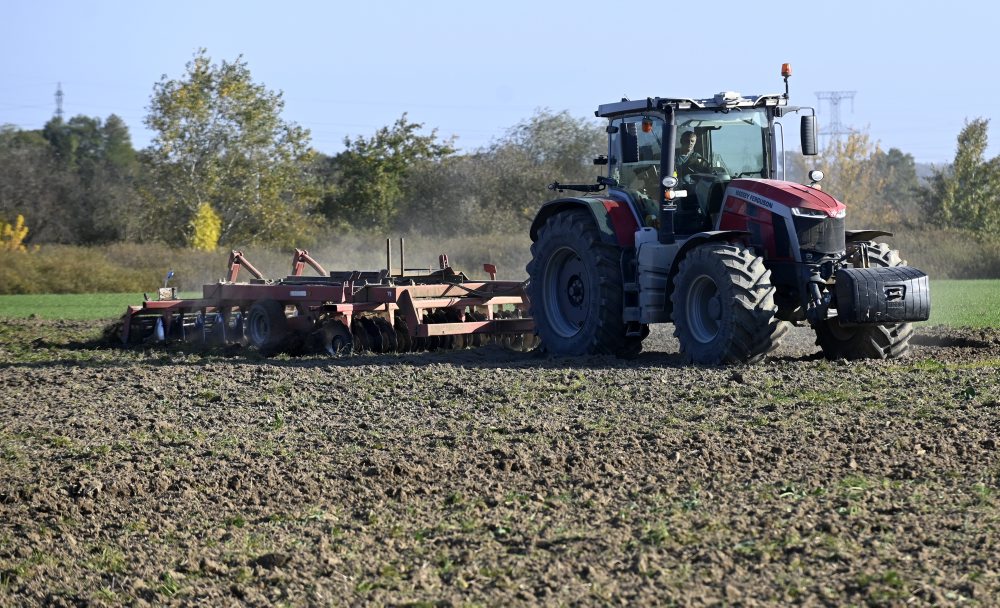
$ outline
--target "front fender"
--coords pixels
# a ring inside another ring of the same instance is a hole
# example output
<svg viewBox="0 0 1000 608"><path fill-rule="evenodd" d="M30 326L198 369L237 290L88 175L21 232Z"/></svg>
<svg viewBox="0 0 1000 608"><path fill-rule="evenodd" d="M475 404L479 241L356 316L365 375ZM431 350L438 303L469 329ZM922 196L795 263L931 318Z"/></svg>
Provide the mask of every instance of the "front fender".
<svg viewBox="0 0 1000 608"><path fill-rule="evenodd" d="M674 260L671 270L671 275L675 272L677 266L686 253L692 249L705 243L712 242L732 242L736 240L740 240L750 235L749 232L741 230L716 230L697 233L688 238L680 248Z"/></svg>
<svg viewBox="0 0 1000 608"><path fill-rule="evenodd" d="M893 236L893 233L880 230L845 230L845 241L849 243L856 242L870 241L882 236L889 237Z"/></svg>

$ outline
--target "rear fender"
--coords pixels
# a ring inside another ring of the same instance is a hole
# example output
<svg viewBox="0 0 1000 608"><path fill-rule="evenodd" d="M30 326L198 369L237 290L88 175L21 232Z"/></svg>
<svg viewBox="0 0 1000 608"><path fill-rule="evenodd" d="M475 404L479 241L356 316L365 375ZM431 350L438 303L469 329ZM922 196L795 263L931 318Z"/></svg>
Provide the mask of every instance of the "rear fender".
<svg viewBox="0 0 1000 608"><path fill-rule="evenodd" d="M608 198L586 197L569 197L550 201L541 207L531 225L529 234L532 241L536 241L539 229L553 215L571 210L582 209L588 210L599 231L603 243L623 247L635 247L635 233L639 226L635 214L626 202Z"/></svg>

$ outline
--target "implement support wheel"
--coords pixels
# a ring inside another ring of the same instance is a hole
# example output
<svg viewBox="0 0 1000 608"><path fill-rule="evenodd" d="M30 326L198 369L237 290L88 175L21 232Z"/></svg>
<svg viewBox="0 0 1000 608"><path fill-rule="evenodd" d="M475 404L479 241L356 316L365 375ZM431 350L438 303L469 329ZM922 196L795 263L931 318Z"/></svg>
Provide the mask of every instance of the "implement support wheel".
<svg viewBox="0 0 1000 608"><path fill-rule="evenodd" d="M276 300L262 300L253 304L249 311L246 326L246 332L249 344L265 355L273 354L279 347L288 334L289 330L284 305Z"/></svg>

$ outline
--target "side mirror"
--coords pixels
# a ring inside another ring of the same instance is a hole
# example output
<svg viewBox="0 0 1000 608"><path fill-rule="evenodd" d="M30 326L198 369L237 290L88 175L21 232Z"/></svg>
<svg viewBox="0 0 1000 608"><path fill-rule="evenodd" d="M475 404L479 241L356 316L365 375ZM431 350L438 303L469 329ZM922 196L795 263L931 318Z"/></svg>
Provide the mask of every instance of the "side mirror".
<svg viewBox="0 0 1000 608"><path fill-rule="evenodd" d="M806 115L801 117L800 130L802 154L808 156L813 156L818 154L818 141L816 115Z"/></svg>
<svg viewBox="0 0 1000 608"><path fill-rule="evenodd" d="M608 165L608 157L605 155L600 155L593 159L593 165Z"/></svg>

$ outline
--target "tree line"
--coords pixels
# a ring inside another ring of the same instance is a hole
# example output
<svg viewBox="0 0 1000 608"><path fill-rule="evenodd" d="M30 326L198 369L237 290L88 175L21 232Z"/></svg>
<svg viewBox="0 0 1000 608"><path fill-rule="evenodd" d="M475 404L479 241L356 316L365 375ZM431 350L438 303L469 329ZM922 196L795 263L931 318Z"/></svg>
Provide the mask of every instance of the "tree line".
<svg viewBox="0 0 1000 608"><path fill-rule="evenodd" d="M203 49L194 55L180 79L163 78L155 85L145 123L155 136L144 150L134 150L126 124L117 116L53 118L39 131L0 126L0 225L13 226L20 215L29 230L22 244L98 245L115 242L157 242L201 249L252 245L303 246L342 231L419 232L426 235L524 233L538 206L550 196L545 186L553 180L593 182L598 172L591 159L606 152L605 126L593 119L541 109L481 149L459 153L453 139L445 139L404 115L367 137L346 138L344 151L331 156L312 149L308 131L282 118L283 96L254 81L245 60L214 63ZM884 151L864 133L833 141L817 159L789 155L789 177L802 182L809 168L822 168L827 174L821 186L849 204L850 227L952 228L996 236L1000 222L1000 158L986 159L988 119L974 119L960 131L955 159L921 182L912 156L894 148Z"/></svg>

